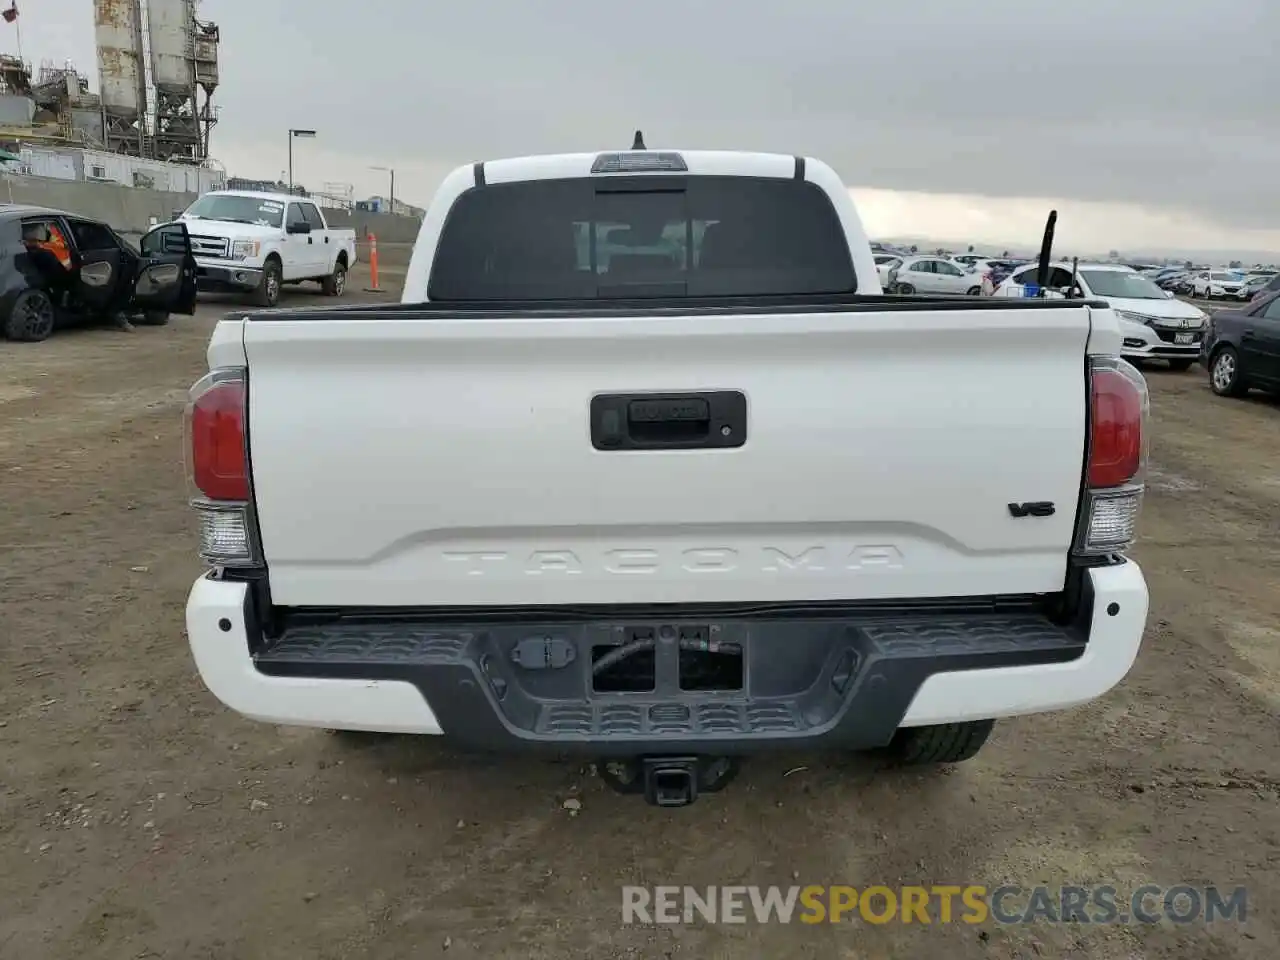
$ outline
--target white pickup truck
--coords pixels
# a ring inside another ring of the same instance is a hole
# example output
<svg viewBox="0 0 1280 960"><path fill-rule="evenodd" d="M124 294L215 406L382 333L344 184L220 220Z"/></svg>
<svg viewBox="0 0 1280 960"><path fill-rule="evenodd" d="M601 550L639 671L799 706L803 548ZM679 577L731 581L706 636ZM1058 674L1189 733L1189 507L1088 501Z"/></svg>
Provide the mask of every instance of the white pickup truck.
<svg viewBox="0 0 1280 960"><path fill-rule="evenodd" d="M329 296L341 296L345 290L348 270L356 259L355 230L329 228L323 212L312 200L292 195L243 191L217 191L202 195L176 218L187 224L197 264L199 290L248 294L257 305L274 308L279 302L283 285L315 280Z"/></svg>
<svg viewBox="0 0 1280 960"><path fill-rule="evenodd" d="M776 748L882 749L901 762L956 762L976 754L997 718L1075 706L1102 695L1125 676L1139 650L1149 599L1141 570L1127 555L1142 497L1149 408L1144 379L1123 360L1116 314L1093 301L882 296L869 244L846 189L830 167L812 159L744 153L633 151L478 162L448 176L423 220L402 304L247 313L220 321L208 350L209 374L193 387L188 411L192 472L207 572L193 585L185 617L194 659L207 687L228 706L259 721L339 729L441 735L492 749L574 751L593 757L612 787L676 806L724 784L741 755Z"/></svg>

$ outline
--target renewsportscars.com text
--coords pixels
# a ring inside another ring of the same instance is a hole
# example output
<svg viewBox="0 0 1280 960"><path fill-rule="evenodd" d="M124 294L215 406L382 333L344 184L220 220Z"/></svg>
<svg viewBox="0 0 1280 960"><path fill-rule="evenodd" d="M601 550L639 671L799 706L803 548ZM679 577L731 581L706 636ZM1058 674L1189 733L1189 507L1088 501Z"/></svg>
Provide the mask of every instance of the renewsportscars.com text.
<svg viewBox="0 0 1280 960"><path fill-rule="evenodd" d="M993 921L999 924L1063 923L1077 924L1242 923L1247 920L1247 889L1178 885L1167 887L1149 884L1125 893L1112 886L1021 886L948 885L858 888L851 886L728 886L699 888L671 886L627 886L622 889L623 922L648 924L735 923L793 923L813 924L855 922L878 924L980 924Z"/></svg>

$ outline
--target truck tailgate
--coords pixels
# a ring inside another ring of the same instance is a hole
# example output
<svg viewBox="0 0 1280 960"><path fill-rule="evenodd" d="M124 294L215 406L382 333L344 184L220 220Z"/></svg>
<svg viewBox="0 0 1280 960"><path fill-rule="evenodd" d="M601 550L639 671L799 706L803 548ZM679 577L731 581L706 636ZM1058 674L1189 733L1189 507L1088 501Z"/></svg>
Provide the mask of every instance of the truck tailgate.
<svg viewBox="0 0 1280 960"><path fill-rule="evenodd" d="M273 602L286 606L421 606L776 601L969 596L1062 590L1073 533L1085 447L1087 306L955 309L913 303L913 309L752 312L448 313L391 309L255 317L243 324L249 371L249 434L254 493ZM593 445L588 411L597 394L740 391L746 401L746 443L716 449L602 450ZM1052 515L1016 516L1011 504L1053 503Z"/></svg>

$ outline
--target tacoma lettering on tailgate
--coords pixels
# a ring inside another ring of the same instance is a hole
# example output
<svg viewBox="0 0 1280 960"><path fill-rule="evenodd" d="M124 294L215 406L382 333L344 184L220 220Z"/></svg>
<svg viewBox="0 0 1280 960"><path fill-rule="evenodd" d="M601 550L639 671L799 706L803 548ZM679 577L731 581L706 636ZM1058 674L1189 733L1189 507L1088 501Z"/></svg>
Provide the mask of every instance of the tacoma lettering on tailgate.
<svg viewBox="0 0 1280 960"><path fill-rule="evenodd" d="M741 572L752 570L767 573L820 573L835 570L901 569L903 562L901 551L893 545L864 545L837 549L819 545L802 548L782 548L768 545L746 550L724 547L698 547L666 552L650 548L619 548L605 551L596 558L585 559L570 549L534 550L527 554L493 550L471 551L447 551L442 554L444 560L457 566L470 576L510 574L515 568L527 575L575 575L590 572L629 576L679 572L692 574Z"/></svg>

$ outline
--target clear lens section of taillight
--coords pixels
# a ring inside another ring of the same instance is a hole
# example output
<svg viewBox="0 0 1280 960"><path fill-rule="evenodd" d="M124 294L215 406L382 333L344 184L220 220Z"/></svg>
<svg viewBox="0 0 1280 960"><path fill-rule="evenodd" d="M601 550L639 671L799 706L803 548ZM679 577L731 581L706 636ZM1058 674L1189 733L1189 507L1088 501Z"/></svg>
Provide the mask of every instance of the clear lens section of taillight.
<svg viewBox="0 0 1280 960"><path fill-rule="evenodd" d="M1129 547L1135 539L1137 522L1143 497L1143 487L1137 486L1113 490L1090 492L1087 504L1088 515L1082 551L1091 554L1099 554L1121 552Z"/></svg>
<svg viewBox="0 0 1280 960"><path fill-rule="evenodd" d="M256 566L262 561L253 534L253 525L248 506L244 504L227 504L196 500L192 504L197 514L199 525L200 556L205 562L215 566Z"/></svg>

